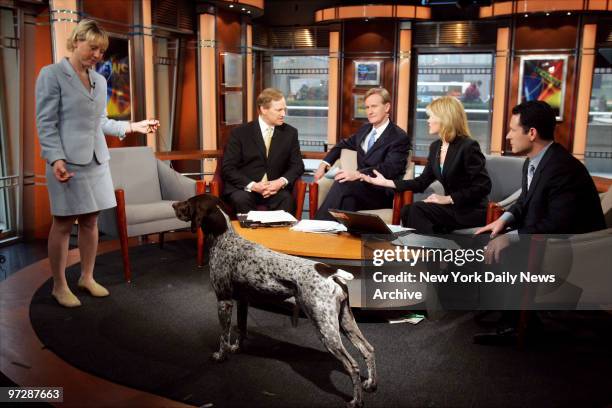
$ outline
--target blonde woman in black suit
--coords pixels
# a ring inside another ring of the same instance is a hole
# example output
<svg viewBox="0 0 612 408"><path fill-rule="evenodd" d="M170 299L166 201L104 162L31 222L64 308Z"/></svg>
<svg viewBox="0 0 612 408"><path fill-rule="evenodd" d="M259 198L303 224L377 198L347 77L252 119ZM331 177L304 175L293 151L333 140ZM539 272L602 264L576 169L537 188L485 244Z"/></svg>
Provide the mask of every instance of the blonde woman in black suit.
<svg viewBox="0 0 612 408"><path fill-rule="evenodd" d="M112 181L108 162L110 158L104 135L111 135L123 138L126 134L135 132L143 134L155 131L160 123L156 120L145 120L138 122L117 121L109 119L106 114L107 94L106 79L95 71L95 64L100 62L108 44L108 35L94 20L81 20L73 30L67 42L67 48L72 55L42 69L36 82L36 120L42 156L46 162L46 177L53 222L49 233L48 246L49 259L53 277L52 295L61 306L76 307L82 304L68 287L65 272L70 234L73 225L78 219L78 243L81 260L81 275L77 286L97 297L108 296L109 291L94 280L93 275L98 239L97 219L99 211L116 206Z"/></svg>
<svg viewBox="0 0 612 408"><path fill-rule="evenodd" d="M486 219L487 197L491 189L491 182L485 167L485 158L480 149L478 142L471 138L465 111L462 105L456 98L447 96L435 100L427 107L429 134L440 136L430 146L427 164L420 176L412 180L388 180L375 170L376 177L362 175L362 180L376 185L393 188L399 191L411 190L416 193L422 192L437 179L444 187L445 195L432 194L423 201L413 203L402 208L401 217L403 226L414 228L420 233L445 233L456 229L480 226Z"/></svg>

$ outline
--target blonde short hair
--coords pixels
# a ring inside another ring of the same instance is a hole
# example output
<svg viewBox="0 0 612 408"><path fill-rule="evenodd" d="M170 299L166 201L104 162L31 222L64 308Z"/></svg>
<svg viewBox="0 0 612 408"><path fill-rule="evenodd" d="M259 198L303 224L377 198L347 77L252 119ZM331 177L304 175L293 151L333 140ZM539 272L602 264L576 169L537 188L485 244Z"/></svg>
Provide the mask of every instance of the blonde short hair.
<svg viewBox="0 0 612 408"><path fill-rule="evenodd" d="M258 110L263 107L264 108L269 108L271 101L278 101L285 97L282 92L277 89L273 88L266 88L259 94L257 98L256 103Z"/></svg>
<svg viewBox="0 0 612 408"><path fill-rule="evenodd" d="M449 96L443 96L433 101L426 107L426 111L429 116L433 115L437 117L440 121L441 126L439 135L442 140L448 143L452 142L457 137L472 137L468 126L466 113L461 102L457 98Z"/></svg>
<svg viewBox="0 0 612 408"><path fill-rule="evenodd" d="M370 96L375 94L380 95L383 101L383 104L390 103L391 103L391 98L390 93L384 88L381 87L377 88L372 88L368 90L365 94L364 99L364 101Z"/></svg>
<svg viewBox="0 0 612 408"><path fill-rule="evenodd" d="M74 51L76 41L85 41L97 44L101 49L106 50L109 42L108 35L106 32L96 21L88 19L83 19L76 26L67 40L67 47L68 51Z"/></svg>

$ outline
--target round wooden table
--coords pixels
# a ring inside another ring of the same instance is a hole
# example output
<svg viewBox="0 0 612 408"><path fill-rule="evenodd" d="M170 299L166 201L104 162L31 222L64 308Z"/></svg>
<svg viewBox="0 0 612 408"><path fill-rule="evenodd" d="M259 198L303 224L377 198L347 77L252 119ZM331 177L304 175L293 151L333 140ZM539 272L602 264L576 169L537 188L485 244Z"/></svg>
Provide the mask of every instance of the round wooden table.
<svg viewBox="0 0 612 408"><path fill-rule="evenodd" d="M347 283L351 307L366 307L365 290L365 282L362 278L363 269L362 264L362 240L347 233L333 234L318 234L293 231L288 227L242 228L237 221L233 221L232 226L237 233L244 238L257 243L275 251L291 255L298 256L333 265L352 273L355 278ZM370 243L372 247L389 248L394 248L389 242L381 242L376 244ZM418 303L414 301L406 301L406 306ZM395 284L387 284L392 288Z"/></svg>
<svg viewBox="0 0 612 408"><path fill-rule="evenodd" d="M244 238L262 245L273 250L283 253L298 256L319 259L351 261L360 261L362 256L361 245L360 239L347 233L333 234L321 234L300 232L294 231L287 227L243 228L239 225L238 221L232 221L233 228L238 234Z"/></svg>

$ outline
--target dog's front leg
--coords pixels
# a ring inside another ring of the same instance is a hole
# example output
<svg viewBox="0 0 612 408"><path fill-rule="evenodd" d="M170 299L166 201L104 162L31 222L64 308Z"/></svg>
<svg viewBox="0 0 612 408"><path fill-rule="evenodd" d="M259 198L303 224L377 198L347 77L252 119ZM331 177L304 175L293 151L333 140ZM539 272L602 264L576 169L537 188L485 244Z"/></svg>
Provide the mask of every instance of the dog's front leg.
<svg viewBox="0 0 612 408"><path fill-rule="evenodd" d="M230 335L231 337L231 322L233 302L232 300L218 300L218 316L222 332L220 338L220 346L218 352L213 353L212 358L216 361L224 361L227 357L227 352L231 350Z"/></svg>
<svg viewBox="0 0 612 408"><path fill-rule="evenodd" d="M237 317L239 334L238 335L238 339L236 343L233 347L236 347L232 352L237 352L243 348L243 343L247 336L247 328L248 306L248 298L242 296L237 303L238 304Z"/></svg>

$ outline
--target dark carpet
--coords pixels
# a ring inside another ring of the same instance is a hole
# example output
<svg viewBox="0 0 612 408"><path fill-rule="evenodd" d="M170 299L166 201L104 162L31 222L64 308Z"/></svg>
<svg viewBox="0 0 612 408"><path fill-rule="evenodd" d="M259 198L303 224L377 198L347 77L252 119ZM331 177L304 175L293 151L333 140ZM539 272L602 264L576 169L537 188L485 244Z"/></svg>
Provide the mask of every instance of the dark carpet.
<svg viewBox="0 0 612 408"><path fill-rule="evenodd" d="M350 381L339 364L321 345L311 324L302 318L298 328L292 328L288 314L251 307L249 311L249 336L245 350L221 364L211 362L210 355L218 346L219 328L214 294L209 282L207 270L195 267L195 243L191 241L167 242L163 250L153 244L129 250L135 275L132 284L123 283L120 252L102 255L97 258L96 278L111 290L111 297L98 299L79 292L83 307L68 310L57 306L50 295L50 282L44 283L32 300L30 314L35 331L46 346L73 366L115 382L197 406L211 404L215 407L339 407L352 396ZM366 407L457 407L527 406L536 407L579 406L604 406L610 402L612 355L609 315L602 313L556 315L547 321L548 332L537 344L524 352L508 347L487 347L472 344L472 334L484 330L474 322L473 313L453 312L436 321L423 321L417 325L384 323L362 318L359 326L376 349L379 383L378 393L363 395ZM78 264L68 270L70 285L75 288L79 270ZM344 339L349 351L357 358L358 352ZM360 365L365 373L363 361L359 358Z"/></svg>

